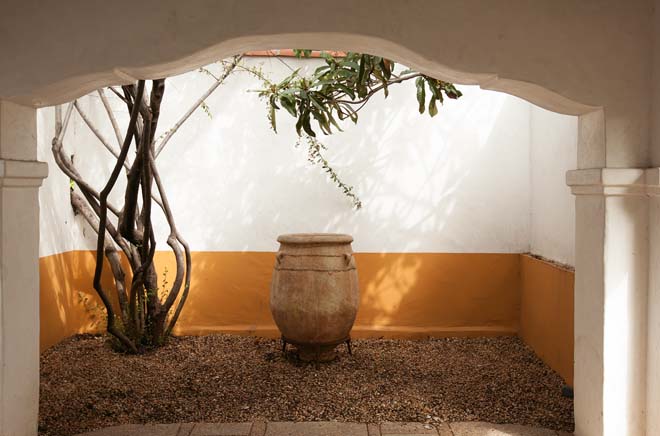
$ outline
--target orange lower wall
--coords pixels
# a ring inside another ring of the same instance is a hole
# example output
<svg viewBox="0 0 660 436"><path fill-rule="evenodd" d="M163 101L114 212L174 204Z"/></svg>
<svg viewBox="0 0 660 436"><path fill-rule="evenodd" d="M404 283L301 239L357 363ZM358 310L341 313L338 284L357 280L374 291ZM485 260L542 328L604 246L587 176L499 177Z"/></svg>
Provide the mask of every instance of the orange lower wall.
<svg viewBox="0 0 660 436"><path fill-rule="evenodd" d="M572 274L528 256L515 254L399 253L356 253L361 295L360 307L352 336L357 337L379 337L416 338L431 336L473 336L515 334L520 331L524 339L555 369L572 382L572 305ZM193 252L193 279L189 298L175 331L178 335L226 332L276 337L278 333L270 315L268 295L275 254L264 252ZM91 286L94 267L94 253L87 251L75 251L41 258L41 346L42 350L75 333L103 330L102 312ZM168 252L158 252L155 260L161 275L167 269L167 278L171 282L176 268L172 257ZM111 277L105 276L107 286L111 285Z"/></svg>
<svg viewBox="0 0 660 436"><path fill-rule="evenodd" d="M354 337L404 336L409 337L455 334L481 335L486 334L513 334L517 331L519 294L517 289L519 257L513 254L390 254L356 253L361 295L360 307L353 332ZM196 252L193 257L194 281L187 304L177 329L177 334L199 334L222 331L251 332L276 337L277 331L269 312L269 289L275 253ZM169 264L167 269L172 271L175 265Z"/></svg>
<svg viewBox="0 0 660 436"><path fill-rule="evenodd" d="M40 258L40 349L43 350L74 334L98 331L103 329L104 316L100 302L92 286L92 281L95 265L95 253L88 251L73 251ZM110 277L105 277L104 284L111 285Z"/></svg>
<svg viewBox="0 0 660 436"><path fill-rule="evenodd" d="M353 333L354 337L423 337L427 336L515 334L518 329L519 307L519 254L442 254L430 253L394 254L356 253L361 294L361 303ZM179 334L203 334L213 332L252 333L276 337L278 332L270 316L268 295L275 254L264 252L194 252L193 257L193 276L190 295L175 332ZM75 251L41 258L41 345L43 349L75 333L90 331L102 326L101 311L94 309L98 303L91 285L94 267L94 254L87 251ZM158 252L155 260L162 274L166 267L171 282L175 267L172 256L165 252ZM85 305L81 300L81 296L88 299Z"/></svg>
<svg viewBox="0 0 660 436"><path fill-rule="evenodd" d="M521 302L520 335L548 365L558 372L569 385L573 386L573 366L574 286L574 272L551 263L526 255L521 255Z"/></svg>

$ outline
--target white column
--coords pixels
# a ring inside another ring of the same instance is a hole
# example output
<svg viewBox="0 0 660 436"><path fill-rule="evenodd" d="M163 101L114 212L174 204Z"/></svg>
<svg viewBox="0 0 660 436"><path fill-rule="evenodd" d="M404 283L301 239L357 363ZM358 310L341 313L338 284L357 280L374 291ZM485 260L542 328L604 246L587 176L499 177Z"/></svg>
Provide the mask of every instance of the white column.
<svg viewBox="0 0 660 436"><path fill-rule="evenodd" d="M647 361L647 435L653 435L660 434L660 196L655 196L651 198L649 209L649 230L650 234L649 275L648 316Z"/></svg>
<svg viewBox="0 0 660 436"><path fill-rule="evenodd" d="M37 435L39 382L39 271L38 266L39 232L39 212L38 189L47 173L47 164L36 161L37 144L36 131L36 110L0 100L0 436L32 436Z"/></svg>
<svg viewBox="0 0 660 436"><path fill-rule="evenodd" d="M576 197L576 267L575 290L575 413L577 436L644 436L646 432L646 392L648 260L649 246L648 242L649 196L658 190L657 170L651 169L606 169L569 170L567 181Z"/></svg>
<svg viewBox="0 0 660 436"><path fill-rule="evenodd" d="M648 329L647 390L647 435L653 435L660 434L660 195L651 198L649 218L650 243L649 266ZM654 166L660 165L660 0L655 0L654 29L653 48L652 52L653 62L653 77L652 82L653 98L651 120L652 141L651 152L651 161Z"/></svg>

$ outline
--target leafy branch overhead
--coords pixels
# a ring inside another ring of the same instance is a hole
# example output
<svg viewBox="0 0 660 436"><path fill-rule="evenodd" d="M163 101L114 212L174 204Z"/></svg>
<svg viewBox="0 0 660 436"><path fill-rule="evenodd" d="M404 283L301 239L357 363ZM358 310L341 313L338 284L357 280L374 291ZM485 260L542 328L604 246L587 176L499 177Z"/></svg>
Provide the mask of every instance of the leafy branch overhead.
<svg viewBox="0 0 660 436"><path fill-rule="evenodd" d="M461 92L452 84L409 69L398 71L394 62L384 58L367 54L349 52L343 57L335 57L326 52L320 52L321 57L325 60L325 64L317 68L312 75L300 75L300 69L295 70L288 76L278 83L273 82L261 75L265 87L259 91L259 95L267 99L269 106L269 117L273 130L277 131L276 111L282 108L297 119L296 128L298 135L306 134L315 138L314 122L325 135L333 134L333 129L341 131L340 123L348 118L357 124L359 112L373 96L382 91L385 98L389 96L389 86L414 79L416 84L416 94L420 114L424 113L428 106L428 114L432 117L438 113L437 103L443 104L445 98L454 99L461 97ZM298 57L310 57L311 50L295 50Z"/></svg>

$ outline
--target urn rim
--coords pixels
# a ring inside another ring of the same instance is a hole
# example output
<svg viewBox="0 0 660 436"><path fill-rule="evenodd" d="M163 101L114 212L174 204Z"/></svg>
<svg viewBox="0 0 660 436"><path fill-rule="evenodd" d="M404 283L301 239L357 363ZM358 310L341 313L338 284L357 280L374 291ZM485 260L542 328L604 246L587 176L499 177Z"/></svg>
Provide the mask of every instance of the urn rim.
<svg viewBox="0 0 660 436"><path fill-rule="evenodd" d="M292 234L283 234L277 237L277 241L283 244L299 244L303 245L308 244L349 244L353 242L353 237L347 234L333 233L294 233Z"/></svg>

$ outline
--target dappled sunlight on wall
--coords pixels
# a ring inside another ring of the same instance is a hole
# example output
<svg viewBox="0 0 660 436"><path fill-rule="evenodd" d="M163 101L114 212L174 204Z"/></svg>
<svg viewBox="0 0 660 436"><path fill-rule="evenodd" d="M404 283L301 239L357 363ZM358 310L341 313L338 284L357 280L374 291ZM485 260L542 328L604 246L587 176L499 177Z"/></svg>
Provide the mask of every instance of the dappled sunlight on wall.
<svg viewBox="0 0 660 436"><path fill-rule="evenodd" d="M295 148L294 120L285 112L278 114L278 135L270 130L265 105L253 91L262 85L246 75L235 74L207 100L212 116L199 109L182 127L159 158L159 164L180 231L196 251L275 251L277 235L290 232L325 231L349 233L355 236L355 250L370 252L514 252L527 251L529 230L527 211L529 203L528 171L529 104L517 98L472 87L460 87L465 95L458 101L447 101L434 119L418 113L413 83L392 87L385 102L377 98L361 112L359 125L345 124L345 132L320 139L329 146L325 155L345 182L354 186L365 207L359 211L352 210L350 202L319 168L308 164L305 147ZM196 71L169 79L159 125L164 132L213 80ZM105 168L99 160L109 156L76 117L72 134L78 139L68 141L82 172L98 187L102 184ZM67 214L65 197L68 184L64 177L46 181L45 191L53 192L54 219ZM85 110L97 123L106 137L114 137L110 126L98 104L98 97L93 95L80 99ZM277 77L288 71L275 59L249 59ZM164 240L165 221L158 211L154 218L159 240ZM89 237L71 236L78 249L91 249ZM318 61L290 59L293 67L315 68ZM121 124L128 117L121 101L112 99ZM79 222L63 224L61 219L55 219L61 226L83 227ZM51 249L43 249L43 256L58 251L55 243ZM45 159L50 160L49 150L44 143ZM120 194L123 181L114 190Z"/></svg>
<svg viewBox="0 0 660 436"><path fill-rule="evenodd" d="M246 75L234 74L206 101L211 115L200 109L182 126L157 161L179 230L193 249L193 279L189 300L181 315L175 334L224 332L279 336L270 314L268 296L277 236L284 233L337 232L353 234L361 293L361 302L353 337L410 337L516 334L519 330L521 296L520 253L548 247L572 259L572 235L561 234L573 217L568 190L552 187L553 195L561 196L561 208L534 196L562 178L570 159L545 159L558 141L566 144L559 154L571 154L575 120L553 114L552 124L545 123L548 115L515 97L470 86L459 87L465 95L458 101L446 101L435 118L419 114L413 82L391 87L388 99L377 96L360 114L359 125L345 124L345 132L319 139L329 147L323 153L345 183L353 185L363 204L362 210L353 210L351 203L317 166L310 165L304 144L296 148L295 120L283 111L277 115L278 135L270 129L265 104L254 91L262 85ZM39 112L39 158L50 163L52 170L41 191L42 316L46 346L72 333L94 330L91 310L93 256L87 251L95 247L95 235L81 219L73 215L69 202L69 180L53 164L49 143L52 136L53 108ZM65 139L67 149L93 186L102 187L113 161L80 119L77 113ZM157 135L165 132L213 81L197 71L168 79ZM79 104L107 138L115 136L96 95L79 98ZM163 251L156 254L160 282L172 282L176 268L171 254ZM289 72L276 58L247 60L262 67L276 79ZM165 249L167 224L159 210L153 211L159 249ZM113 111L123 125L128 117L123 103L110 94ZM289 59L293 68L314 69L320 61ZM125 181L121 178L110 199L119 205ZM532 210L533 199L552 210L553 215ZM553 244L534 245L532 234ZM536 125L545 127L534 135L532 131ZM532 217L545 219L537 227ZM555 129L564 133L554 138Z"/></svg>
<svg viewBox="0 0 660 436"><path fill-rule="evenodd" d="M356 253L360 291L360 307L352 334L354 338L373 337L412 338L459 336L508 335L518 333L538 354L571 385L573 370L573 272L527 255L510 254L394 253ZM269 291L275 252L193 252L193 278L189 298L175 330L176 335L196 335L214 333L228 333L280 337L269 310ZM105 322L99 301L93 292L94 253L90 251L76 251L41 258L41 346L42 350L73 334L103 331ZM161 274L159 282L171 282L176 270L173 256L167 252L157 252L155 260ZM111 290L112 280L106 267L103 285Z"/></svg>
<svg viewBox="0 0 660 436"><path fill-rule="evenodd" d="M419 270L421 266L421 259L410 256L388 256L384 254L378 254L378 259L386 263L385 257L389 257L389 262L376 270L375 274L371 271L367 273L369 266L376 266L371 262L367 263L367 256L355 255L360 261L360 277L369 276L370 278L361 289L361 297L362 307L367 306L373 310L370 317L373 325L385 326L389 324L399 311L403 300L412 291L419 279ZM364 322L366 317L363 309L359 321Z"/></svg>
<svg viewBox="0 0 660 436"><path fill-rule="evenodd" d="M92 282L95 265L95 253L88 251L72 251L40 258L40 348L43 350L76 333L101 332L105 327L105 318L102 304L92 286ZM103 286L110 290L113 282L111 274L104 274L102 282Z"/></svg>
<svg viewBox="0 0 660 436"><path fill-rule="evenodd" d="M269 291L272 269L275 262L275 253L255 252L193 252L193 273L190 294L175 330L175 334L200 334L212 332L231 332L245 334L262 334L272 337L277 330L270 314L269 305ZM172 254L158 251L155 261L160 268L166 267L169 275L174 276L175 264Z"/></svg>
<svg viewBox="0 0 660 436"><path fill-rule="evenodd" d="M516 334L519 314L518 254L356 253L360 291L360 306L353 333L353 337L411 337ZM193 252L193 277L190 294L174 333L182 335L224 332L278 337L278 333L270 314L269 293L275 253L257 252ZM99 322L100 308L92 310L98 302L92 288L94 253L78 251L42 258L42 308L43 344L48 346L74 333L98 331L105 326ZM170 283L176 271L173 256L167 252L157 252L155 261L160 273L159 283ZM103 284L110 289L111 279L108 273ZM91 301L86 305L80 297L86 297Z"/></svg>
<svg viewBox="0 0 660 436"><path fill-rule="evenodd" d="M360 253L356 255L361 288L361 307L356 322L356 330L368 332L390 331L419 337L438 335L514 334L517 330L519 313L519 292L518 288L519 256L514 254L391 253L387 254Z"/></svg>

